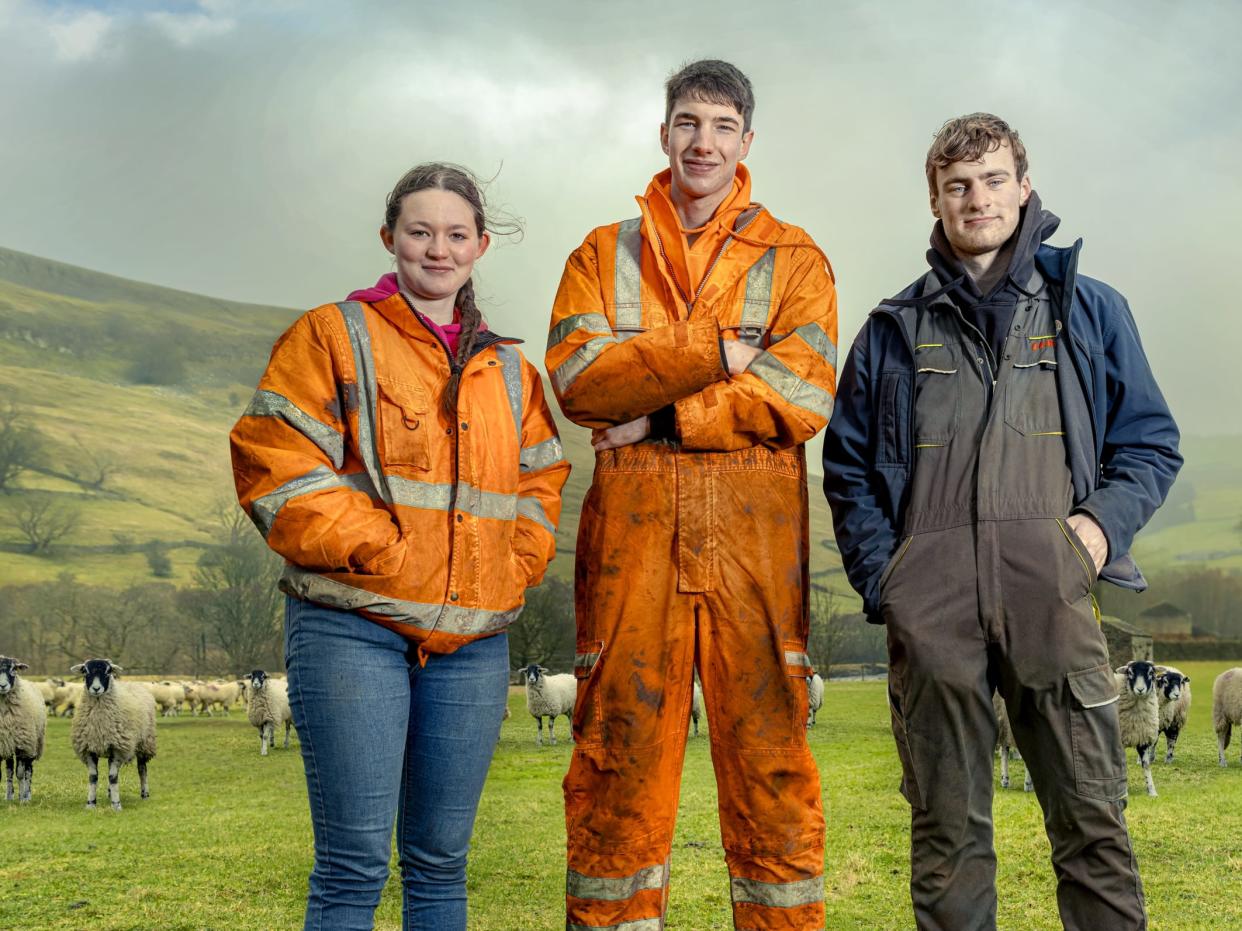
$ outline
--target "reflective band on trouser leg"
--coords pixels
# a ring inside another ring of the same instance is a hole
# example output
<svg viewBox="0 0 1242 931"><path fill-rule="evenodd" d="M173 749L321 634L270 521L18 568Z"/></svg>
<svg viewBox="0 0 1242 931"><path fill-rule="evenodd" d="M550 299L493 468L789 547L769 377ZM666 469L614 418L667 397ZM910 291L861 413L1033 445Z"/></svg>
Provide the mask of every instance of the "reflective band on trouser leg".
<svg viewBox="0 0 1242 931"><path fill-rule="evenodd" d="M571 869L567 871L566 890L571 912L575 915L601 916L609 912L616 914L638 910L663 914L668 892L669 865L667 859L664 863L646 867L628 876L614 877L589 876ZM616 920L602 917L593 917L589 920L607 922L588 924L567 922L568 929L609 929L613 931L662 931L663 919L658 917Z"/></svg>
<svg viewBox="0 0 1242 931"><path fill-rule="evenodd" d="M737 877L731 878L731 896L734 908L734 923L736 928L761 929L768 931L803 931L807 929L820 929L824 927L823 888L823 876L819 875L809 879L783 883L771 883Z"/></svg>

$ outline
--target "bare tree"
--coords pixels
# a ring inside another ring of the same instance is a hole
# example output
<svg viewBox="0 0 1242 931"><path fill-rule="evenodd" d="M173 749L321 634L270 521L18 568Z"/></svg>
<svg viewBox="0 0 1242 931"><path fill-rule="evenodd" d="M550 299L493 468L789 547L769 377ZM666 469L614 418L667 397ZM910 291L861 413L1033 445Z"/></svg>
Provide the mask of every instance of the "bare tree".
<svg viewBox="0 0 1242 931"><path fill-rule="evenodd" d="M73 461L69 467L70 474L78 484L93 491L102 491L107 481L121 471L122 461L118 456L104 449L93 450L85 445L80 438L75 436L74 440L78 450Z"/></svg>
<svg viewBox="0 0 1242 931"><path fill-rule="evenodd" d="M219 543L202 554L194 574L196 587L182 596L183 607L199 618L227 656L234 671L277 662L280 657L278 616L285 597L277 587L283 566L281 560L267 547L244 513L236 505L218 510L216 532Z"/></svg>
<svg viewBox="0 0 1242 931"><path fill-rule="evenodd" d="M47 553L55 543L72 533L78 525L81 513L77 505L61 500L50 494L39 494L29 493L10 503L9 510L14 524L29 543L29 552L33 554Z"/></svg>
<svg viewBox="0 0 1242 931"><path fill-rule="evenodd" d="M15 482L22 472L35 467L42 461L44 452L44 439L41 433L29 423L24 411L13 401L7 399L0 403L0 492L11 493Z"/></svg>
<svg viewBox="0 0 1242 931"><path fill-rule="evenodd" d="M570 662L574 653L575 623L572 585L560 579L549 576L537 587L528 590L526 594L526 606L518 619L509 629L509 650L511 663L520 668L532 663L540 663L551 667Z"/></svg>
<svg viewBox="0 0 1242 931"><path fill-rule="evenodd" d="M809 604L810 614L810 630L808 646L808 653L818 672L827 680L833 662L847 639L850 631L850 615L843 610L834 591L814 583L811 587Z"/></svg>

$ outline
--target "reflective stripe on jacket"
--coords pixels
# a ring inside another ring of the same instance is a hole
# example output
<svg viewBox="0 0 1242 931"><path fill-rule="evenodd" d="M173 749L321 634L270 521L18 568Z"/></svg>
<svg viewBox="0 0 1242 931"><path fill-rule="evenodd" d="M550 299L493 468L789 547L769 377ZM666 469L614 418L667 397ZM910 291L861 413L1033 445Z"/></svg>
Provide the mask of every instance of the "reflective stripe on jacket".
<svg viewBox="0 0 1242 931"><path fill-rule="evenodd" d="M441 413L440 397L451 370L446 347L413 313L401 293L373 304L351 302L325 305L303 315L277 342L255 396L231 433L234 474L239 500L271 547L289 561L281 587L297 596L360 613L421 643L427 652L451 652L464 642L502 630L521 612L526 586L539 583L554 552L561 490L569 472L536 369L520 355L513 341L483 332L463 370L455 424Z"/></svg>

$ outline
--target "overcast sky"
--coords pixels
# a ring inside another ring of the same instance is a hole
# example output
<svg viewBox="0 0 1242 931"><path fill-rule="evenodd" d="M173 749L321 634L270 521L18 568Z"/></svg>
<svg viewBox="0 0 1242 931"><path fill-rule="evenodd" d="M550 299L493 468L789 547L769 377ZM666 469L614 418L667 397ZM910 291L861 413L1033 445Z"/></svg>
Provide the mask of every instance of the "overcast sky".
<svg viewBox="0 0 1242 931"><path fill-rule="evenodd" d="M1239 378L1242 320L1237 308L1242 135L1241 3L1173 2L744 3L418 2L47 2L0 0L0 245L120 275L238 300L307 307L338 298L391 269L377 236L384 196L404 170L421 160L453 160L492 177L491 201L525 220L526 238L491 250L477 270L492 328L528 339L527 354L541 363L548 312L565 257L593 226L636 215L633 198L666 163L658 145L665 77L682 62L699 57L726 57L749 74L757 91L756 136L749 160L756 200L810 232L833 260L841 298L841 341L847 345L872 306L922 273L930 223L922 164L930 138L945 118L980 109L999 113L1022 133L1035 189L1063 222L1054 243L1085 239L1081 268L1128 295L1158 376L1186 433L1242 432Z"/></svg>

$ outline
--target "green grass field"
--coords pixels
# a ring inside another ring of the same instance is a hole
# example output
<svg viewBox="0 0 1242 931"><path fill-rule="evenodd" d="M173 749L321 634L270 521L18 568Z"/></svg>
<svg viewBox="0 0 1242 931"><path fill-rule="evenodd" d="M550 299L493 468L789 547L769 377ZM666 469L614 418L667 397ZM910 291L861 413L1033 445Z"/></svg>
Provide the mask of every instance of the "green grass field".
<svg viewBox="0 0 1242 931"><path fill-rule="evenodd" d="M311 858L311 832L297 747L260 758L256 731L236 709L230 717L160 719L160 754L151 765L152 798L140 801L134 767L122 771L123 812L85 811L86 769L70 753L66 719L50 722L48 747L36 773L33 804L0 803L0 930L298 928ZM1237 878L1242 867L1242 770L1235 741L1228 770L1219 769L1210 718L1210 683L1228 663L1181 663L1194 682L1195 703L1174 764L1154 766L1159 798L1146 797L1140 770L1131 763L1129 819L1144 879L1153 928L1189 931L1238 927L1242 914ZM832 682L811 741L822 770L829 827L826 872L828 927L836 929L901 929L913 926L907 899L908 809L896 790L898 765L888 725L884 686L878 682ZM470 863L471 929L482 931L552 930L563 926L564 835L560 787L572 745L535 747L535 724L525 711L523 694L515 688L480 810ZM708 738L690 739L673 858L669 929L729 929L728 886L716 817ZM1059 929L1042 820L1033 794L998 789L995 807L999 865L1000 928ZM398 882L394 873L377 915L377 929L399 928ZM1023 765L1015 762L1011 776L1021 786Z"/></svg>

